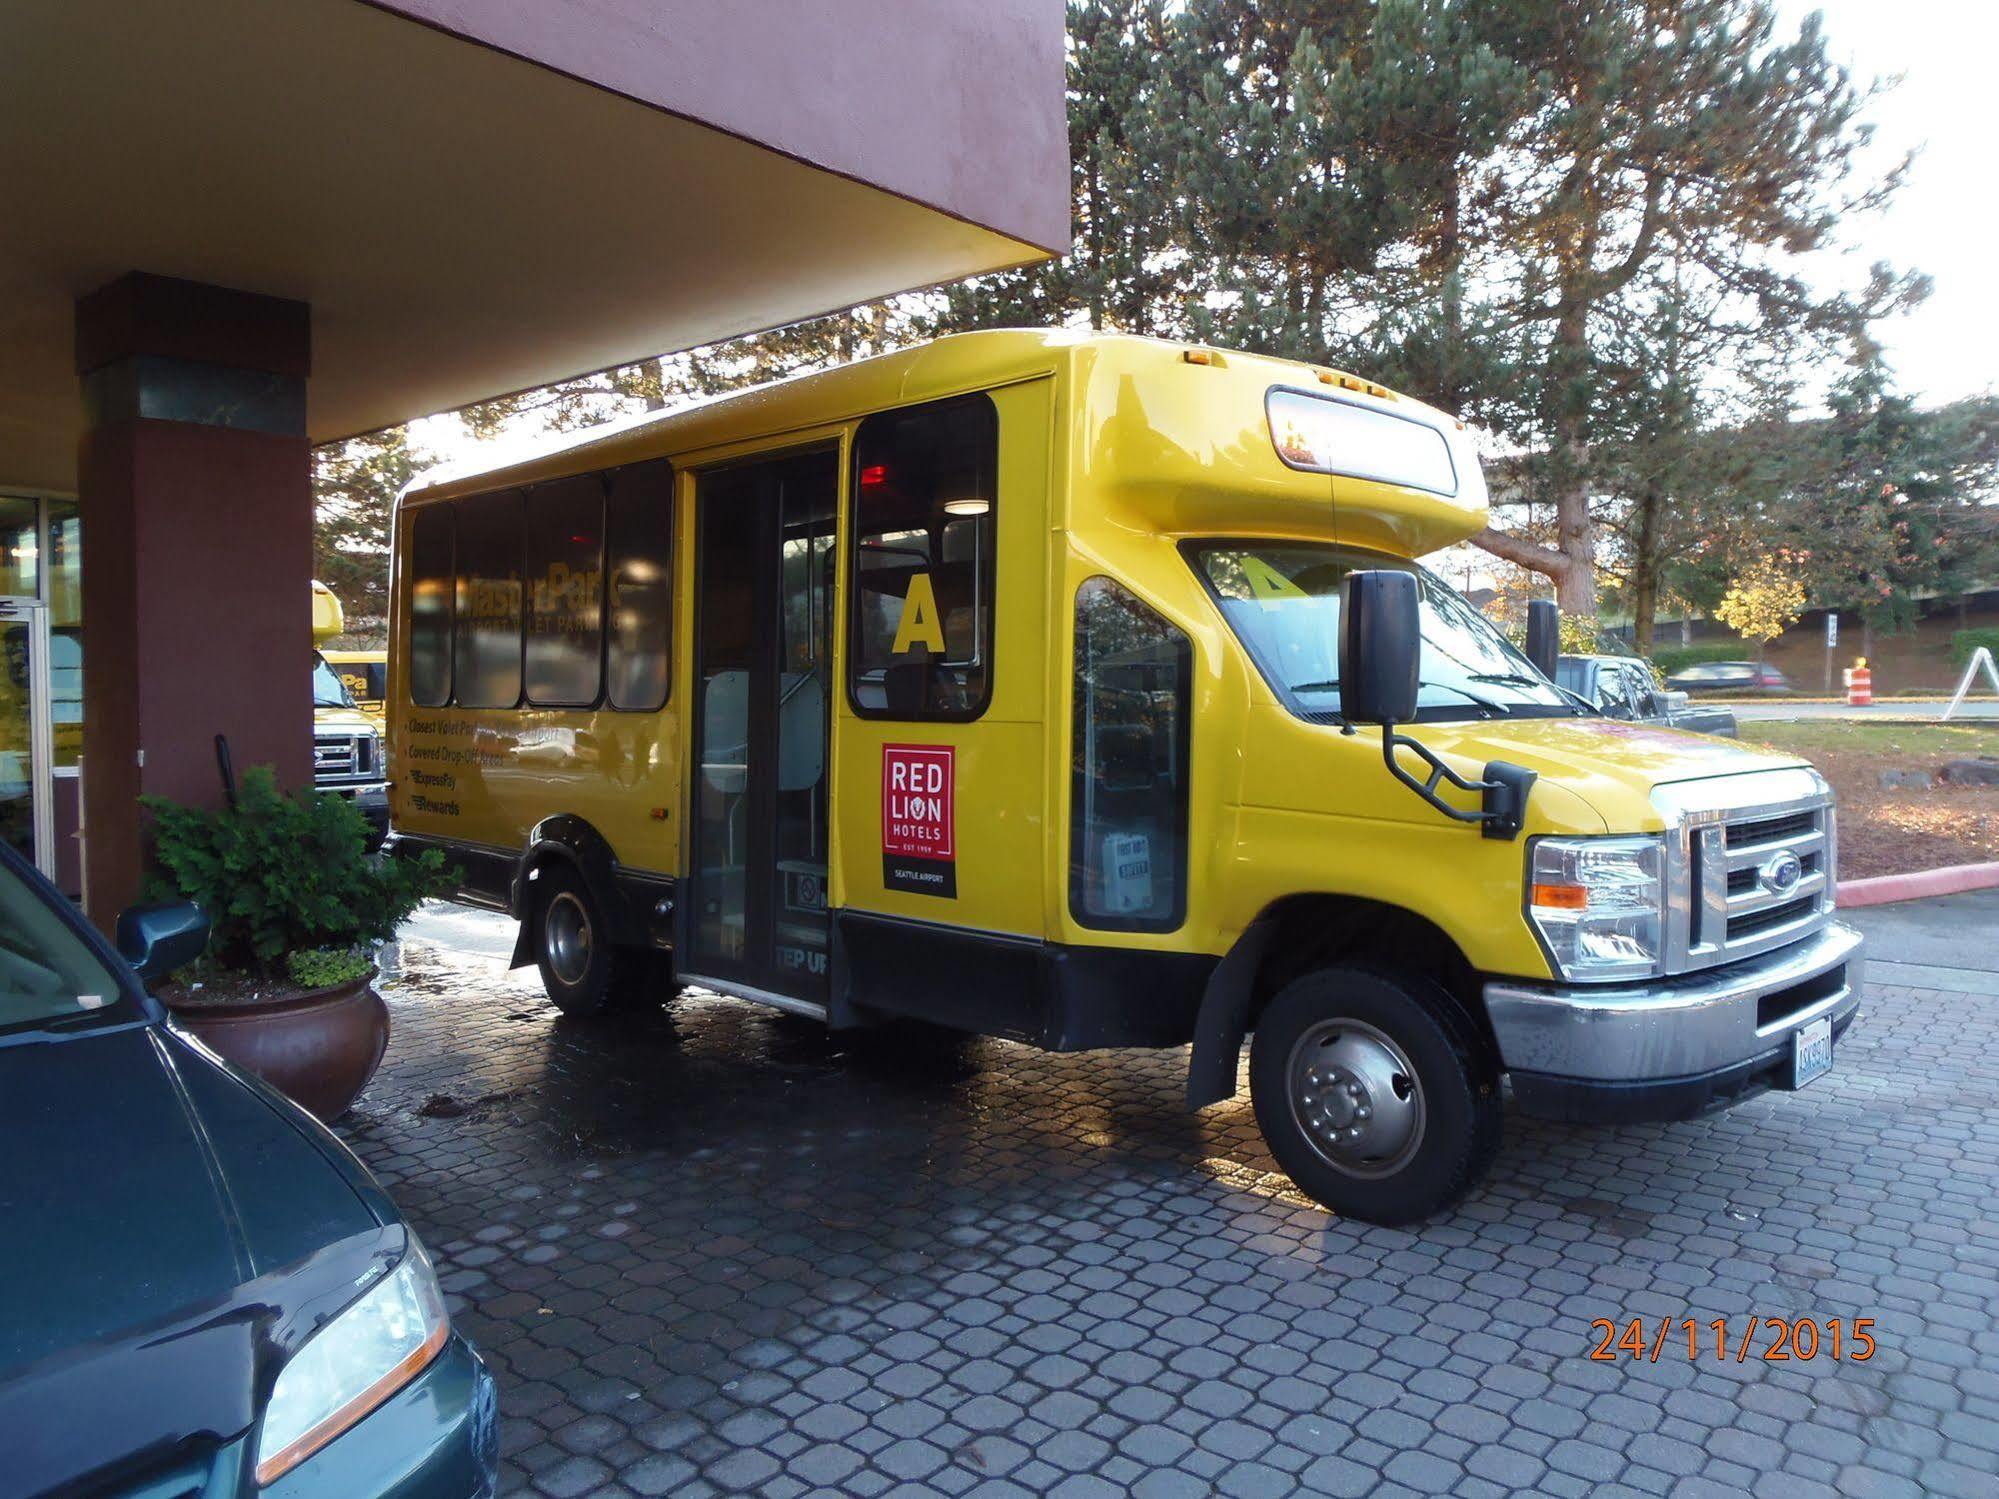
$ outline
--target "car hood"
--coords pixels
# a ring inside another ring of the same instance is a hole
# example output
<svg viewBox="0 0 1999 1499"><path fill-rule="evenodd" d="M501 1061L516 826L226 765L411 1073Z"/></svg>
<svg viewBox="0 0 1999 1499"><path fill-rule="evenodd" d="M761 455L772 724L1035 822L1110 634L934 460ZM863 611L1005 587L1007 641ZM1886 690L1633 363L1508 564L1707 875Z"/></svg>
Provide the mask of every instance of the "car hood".
<svg viewBox="0 0 1999 1499"><path fill-rule="evenodd" d="M285 1356L403 1250L403 1237L356 1163L305 1117L161 1025L142 1023L97 1034L0 1047L0 1219L8 1228L0 1255L0 1430L11 1432L8 1481L33 1492L129 1469L192 1441L227 1440L248 1429Z"/></svg>
<svg viewBox="0 0 1999 1499"><path fill-rule="evenodd" d="M1421 725L1407 731L1437 751L1477 770L1486 762L1499 759L1524 766L1585 800L1612 832L1653 831L1664 823L1650 796L1654 787L1681 781L1799 767L1805 763L1793 757L1726 740L1658 726L1596 717L1501 720Z"/></svg>

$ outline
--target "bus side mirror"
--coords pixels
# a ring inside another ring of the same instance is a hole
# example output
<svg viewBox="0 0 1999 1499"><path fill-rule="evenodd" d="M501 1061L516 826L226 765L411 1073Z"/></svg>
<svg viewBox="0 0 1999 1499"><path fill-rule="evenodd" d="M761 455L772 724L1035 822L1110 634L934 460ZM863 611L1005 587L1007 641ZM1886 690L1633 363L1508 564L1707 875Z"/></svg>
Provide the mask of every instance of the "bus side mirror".
<svg viewBox="0 0 1999 1499"><path fill-rule="evenodd" d="M1340 660L1341 714L1349 722L1384 724L1407 722L1414 718L1418 694L1420 659L1420 615L1415 574L1388 570L1363 570L1350 573L1342 583Z"/></svg>
<svg viewBox="0 0 1999 1499"><path fill-rule="evenodd" d="M1522 830L1528 794L1537 773L1502 761L1488 762L1482 779L1473 781L1456 771L1420 742L1397 732L1394 726L1414 719L1420 685L1421 625L1417 578L1413 573L1384 570L1363 570L1350 573L1342 584L1340 668L1342 716L1347 723L1381 724L1383 763L1390 774L1443 815L1459 822L1479 824L1485 837L1511 840ZM1479 811L1454 806L1438 793L1445 784L1481 796ZM1421 760L1428 770L1427 778L1418 780L1397 757L1405 751Z"/></svg>
<svg viewBox="0 0 1999 1499"><path fill-rule="evenodd" d="M1549 600L1535 600L1528 603L1525 654L1540 673L1552 681L1556 674L1556 664L1560 649L1560 611L1558 605Z"/></svg>

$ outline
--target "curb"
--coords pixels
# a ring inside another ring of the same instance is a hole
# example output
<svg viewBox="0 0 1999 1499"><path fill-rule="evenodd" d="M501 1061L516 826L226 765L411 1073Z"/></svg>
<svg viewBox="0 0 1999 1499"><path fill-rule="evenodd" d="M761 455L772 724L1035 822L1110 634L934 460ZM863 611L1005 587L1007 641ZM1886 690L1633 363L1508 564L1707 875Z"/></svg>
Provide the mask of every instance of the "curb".
<svg viewBox="0 0 1999 1499"><path fill-rule="evenodd" d="M1836 889L1836 908L1843 909L1877 905L1999 887L1999 862L1985 862L1838 882Z"/></svg>

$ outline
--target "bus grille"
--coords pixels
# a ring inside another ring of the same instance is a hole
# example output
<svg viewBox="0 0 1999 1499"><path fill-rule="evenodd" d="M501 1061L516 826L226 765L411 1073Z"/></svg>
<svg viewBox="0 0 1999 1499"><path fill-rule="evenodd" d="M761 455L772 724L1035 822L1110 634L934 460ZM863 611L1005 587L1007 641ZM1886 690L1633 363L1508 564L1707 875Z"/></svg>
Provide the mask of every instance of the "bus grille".
<svg viewBox="0 0 1999 1499"><path fill-rule="evenodd" d="M1832 798L1816 778L1802 786L1787 772L1783 781L1763 784L1793 793L1775 804L1700 807L1702 782L1672 787L1685 820L1677 842L1669 842L1671 875L1677 893L1669 942L1670 972L1700 969L1764 953L1810 935L1831 920L1836 874L1836 832ZM1732 787L1739 797L1749 786Z"/></svg>

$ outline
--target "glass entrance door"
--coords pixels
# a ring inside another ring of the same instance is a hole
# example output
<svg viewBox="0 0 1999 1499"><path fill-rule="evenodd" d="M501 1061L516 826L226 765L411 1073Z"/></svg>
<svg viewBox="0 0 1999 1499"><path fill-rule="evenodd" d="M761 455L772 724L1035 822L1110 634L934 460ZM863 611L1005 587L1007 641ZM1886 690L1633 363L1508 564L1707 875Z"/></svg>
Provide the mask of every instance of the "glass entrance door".
<svg viewBox="0 0 1999 1499"><path fill-rule="evenodd" d="M45 609L33 600L0 598L0 839L33 861L43 873L55 878L53 816L50 785L49 639Z"/></svg>
<svg viewBox="0 0 1999 1499"><path fill-rule="evenodd" d="M831 676L837 452L829 448L710 471L697 480L695 775L685 972L815 1006L826 1003L828 946L826 773Z"/></svg>

